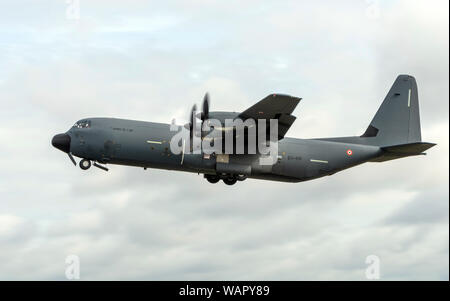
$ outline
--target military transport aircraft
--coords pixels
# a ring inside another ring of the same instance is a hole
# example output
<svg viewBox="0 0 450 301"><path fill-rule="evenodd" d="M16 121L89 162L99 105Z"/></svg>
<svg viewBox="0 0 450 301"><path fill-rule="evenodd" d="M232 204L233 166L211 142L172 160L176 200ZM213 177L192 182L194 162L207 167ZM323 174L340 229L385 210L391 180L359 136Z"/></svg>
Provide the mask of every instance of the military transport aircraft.
<svg viewBox="0 0 450 301"><path fill-rule="evenodd" d="M110 118L87 118L79 121L65 133L56 135L52 138L52 145L67 154L75 166L75 156L83 159L79 163L81 170L88 170L92 165L107 171L105 164L115 164L191 172L201 174L211 183L216 183L221 180L228 185L250 178L289 182L299 182L323 177L366 162L382 162L412 156L421 155L436 144L422 142L421 137L417 84L413 76L400 75L394 83L367 129L361 136L330 138L304 139L289 138L284 136L296 118L292 114L301 98L273 93L241 113L231 112L210 112L208 93L204 98L201 112L197 112L195 104L192 110L189 123L183 126L175 126L179 130L188 130L190 138L198 136L198 131L194 132L197 123L200 123L200 137L202 141L208 136L201 125L210 120L219 120L222 126L216 128L221 132L226 132L225 120L276 120L278 123L276 139L277 153L271 164L261 164L261 157L268 156L259 151L255 153L247 152L251 134L248 128L245 132L245 151L240 153L235 151L230 153L194 151L192 142L183 140L180 153L173 152L170 144L177 132L173 130L174 124L167 124ZM236 129L231 128L233 139L238 139Z"/></svg>

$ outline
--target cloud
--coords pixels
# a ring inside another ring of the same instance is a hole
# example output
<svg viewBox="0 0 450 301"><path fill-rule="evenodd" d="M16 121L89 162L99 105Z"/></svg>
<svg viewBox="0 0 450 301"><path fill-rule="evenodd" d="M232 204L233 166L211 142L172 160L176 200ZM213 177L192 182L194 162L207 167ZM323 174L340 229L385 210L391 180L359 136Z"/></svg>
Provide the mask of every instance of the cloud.
<svg viewBox="0 0 450 301"><path fill-rule="evenodd" d="M396 224L404 224L437 223L448 223L448 212L449 206L447 201L448 199L448 187L442 187L442 190L426 192L420 195L406 204L405 206L401 208L391 216L387 218L386 222Z"/></svg>

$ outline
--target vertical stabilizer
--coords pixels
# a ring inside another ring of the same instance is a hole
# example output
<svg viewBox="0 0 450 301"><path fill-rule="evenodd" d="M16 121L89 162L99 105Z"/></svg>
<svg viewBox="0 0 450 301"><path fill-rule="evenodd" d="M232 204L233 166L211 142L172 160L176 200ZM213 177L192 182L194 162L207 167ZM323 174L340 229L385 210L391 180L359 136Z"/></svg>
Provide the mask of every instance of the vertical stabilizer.
<svg viewBox="0 0 450 301"><path fill-rule="evenodd" d="M417 85L414 77L407 75L399 75L389 91L366 131L361 137L373 139L372 143L381 146L395 145L419 142L421 142L421 134L418 95Z"/></svg>

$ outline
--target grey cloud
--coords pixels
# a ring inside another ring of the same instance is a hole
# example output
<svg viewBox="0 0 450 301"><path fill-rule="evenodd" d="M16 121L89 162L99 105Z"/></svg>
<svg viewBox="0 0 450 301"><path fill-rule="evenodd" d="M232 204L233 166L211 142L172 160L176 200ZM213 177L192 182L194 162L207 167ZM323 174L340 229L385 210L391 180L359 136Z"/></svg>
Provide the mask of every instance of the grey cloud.
<svg viewBox="0 0 450 301"><path fill-rule="evenodd" d="M438 223L448 223L449 214L448 191L448 187L442 187L442 190L422 192L404 206L395 212L385 220L385 223L392 224L405 224Z"/></svg>

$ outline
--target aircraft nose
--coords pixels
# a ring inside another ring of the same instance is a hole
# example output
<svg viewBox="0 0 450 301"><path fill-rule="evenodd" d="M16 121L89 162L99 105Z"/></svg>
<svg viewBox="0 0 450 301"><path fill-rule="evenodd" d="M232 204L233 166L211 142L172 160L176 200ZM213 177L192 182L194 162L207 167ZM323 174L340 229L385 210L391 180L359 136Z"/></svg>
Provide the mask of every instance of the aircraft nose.
<svg viewBox="0 0 450 301"><path fill-rule="evenodd" d="M70 143L71 139L69 135L64 133L65 134L59 134L55 135L52 139L52 145L56 148L64 152L69 153L70 151Z"/></svg>

